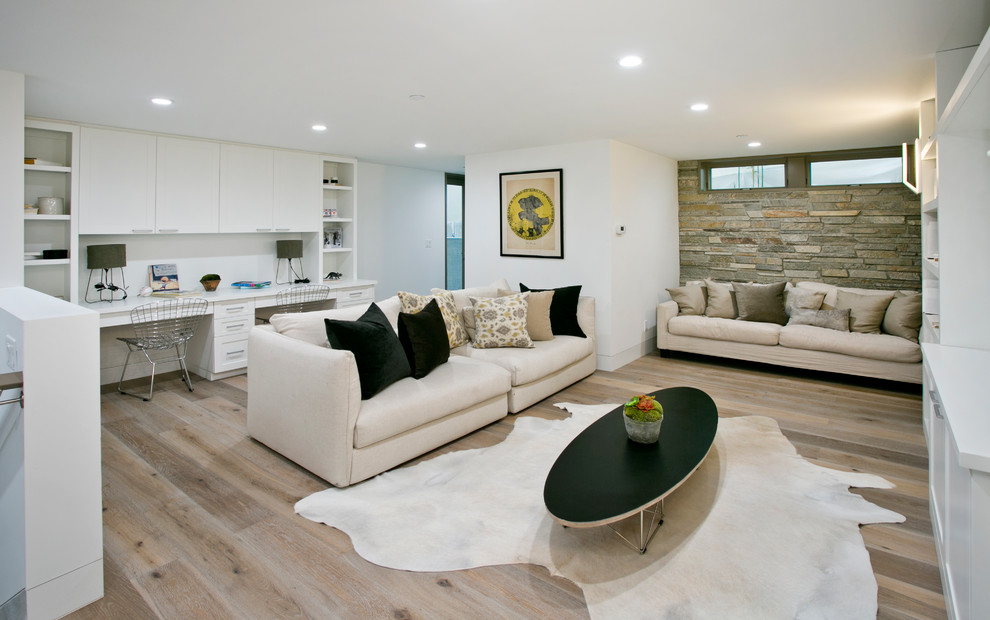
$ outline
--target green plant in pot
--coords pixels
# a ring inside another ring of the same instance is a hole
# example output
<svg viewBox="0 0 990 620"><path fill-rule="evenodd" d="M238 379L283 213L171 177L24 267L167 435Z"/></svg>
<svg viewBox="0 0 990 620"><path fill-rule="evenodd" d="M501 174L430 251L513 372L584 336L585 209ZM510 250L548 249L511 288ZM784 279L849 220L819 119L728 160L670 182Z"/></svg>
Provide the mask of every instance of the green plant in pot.
<svg viewBox="0 0 990 620"><path fill-rule="evenodd" d="M200 281L206 291L215 291L220 283L221 279L218 274L207 274L201 277Z"/></svg>
<svg viewBox="0 0 990 620"><path fill-rule="evenodd" d="M657 442L663 417L663 408L653 395L637 395L623 405L623 418L629 439L635 442L647 444Z"/></svg>

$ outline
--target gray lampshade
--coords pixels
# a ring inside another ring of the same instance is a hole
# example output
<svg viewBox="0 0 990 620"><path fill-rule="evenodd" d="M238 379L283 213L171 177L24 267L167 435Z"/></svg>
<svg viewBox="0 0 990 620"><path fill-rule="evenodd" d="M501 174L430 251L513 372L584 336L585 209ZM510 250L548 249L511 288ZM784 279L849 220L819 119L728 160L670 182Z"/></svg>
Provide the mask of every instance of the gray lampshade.
<svg viewBox="0 0 990 620"><path fill-rule="evenodd" d="M286 259L299 258L303 257L303 248L301 240L276 240L277 259Z"/></svg>
<svg viewBox="0 0 990 620"><path fill-rule="evenodd" d="M117 268L126 266L126 244L107 244L105 245L91 245L87 247L87 268L92 269L106 269Z"/></svg>

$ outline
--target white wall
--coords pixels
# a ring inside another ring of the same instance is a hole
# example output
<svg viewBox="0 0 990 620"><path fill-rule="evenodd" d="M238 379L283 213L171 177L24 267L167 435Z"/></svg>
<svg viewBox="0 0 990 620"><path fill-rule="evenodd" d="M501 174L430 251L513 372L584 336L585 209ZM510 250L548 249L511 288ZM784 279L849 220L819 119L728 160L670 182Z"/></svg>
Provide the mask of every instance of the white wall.
<svg viewBox="0 0 990 620"><path fill-rule="evenodd" d="M24 465L24 430L23 411L18 404L0 405L0 534L0 610L6 602L12 610L16 604L10 599L26 588ZM0 307L0 340L9 335L18 343L23 341L21 321ZM0 358L0 374L22 370L20 350L14 357L13 365L9 364L5 345L1 345L4 357ZM19 390L3 392L0 401L18 397ZM1 611L0 617L5 617ZM20 604L24 604L22 597Z"/></svg>
<svg viewBox="0 0 990 620"><path fill-rule="evenodd" d="M652 349L656 305L664 288L678 285L677 204L676 161L613 141L604 140L564 145L466 156L465 233L465 285L472 286L487 284L504 275L515 289L521 281L531 287L544 288L582 284L582 294L596 297L596 331L599 369L615 369ZM499 173L563 168L563 211L564 259L500 257L500 218ZM622 223L630 231L620 237L615 234L615 225ZM648 242L651 236L661 243Z"/></svg>
<svg viewBox="0 0 990 620"><path fill-rule="evenodd" d="M443 172L359 162L357 180L358 213L357 217L358 239L357 263L358 277L377 281L376 296L379 300L392 296L399 290L427 295L432 287L444 288L445 180Z"/></svg>
<svg viewBox="0 0 990 620"><path fill-rule="evenodd" d="M24 103L24 75L0 70L0 287L21 286L24 280L23 253L23 209Z"/></svg>
<svg viewBox="0 0 990 620"><path fill-rule="evenodd" d="M608 352L614 359L614 367L619 367L653 350L656 345L656 304L669 298L664 288L679 286L679 252L677 182L677 162L671 159L618 142L611 142L611 175L612 256L615 267L612 272L610 305L606 310L611 314L613 326L612 347ZM625 225L626 233L621 235L614 234L615 225Z"/></svg>

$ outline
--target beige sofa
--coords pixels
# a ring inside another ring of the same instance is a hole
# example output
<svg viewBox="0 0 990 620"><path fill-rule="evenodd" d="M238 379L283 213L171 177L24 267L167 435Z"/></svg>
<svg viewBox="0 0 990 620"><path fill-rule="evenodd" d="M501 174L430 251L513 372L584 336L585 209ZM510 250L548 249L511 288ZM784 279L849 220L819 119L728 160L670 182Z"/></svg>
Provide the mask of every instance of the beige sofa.
<svg viewBox="0 0 990 620"><path fill-rule="evenodd" d="M595 299L581 296L578 306L578 322L588 337L556 336L552 340L536 342L533 348L475 349L469 344L451 350L450 359L421 379L403 378L367 400L362 401L357 369L352 352L328 348L324 318L354 320L364 313L368 305L272 318L273 325L255 326L249 336L248 399L248 431L251 436L338 487L350 485L387 470L526 407L595 372ZM495 297L497 290L510 288L504 280L488 286L458 291L454 298L460 312L470 297ZM397 296L377 303L395 329L401 305Z"/></svg>
<svg viewBox="0 0 990 620"><path fill-rule="evenodd" d="M773 364L777 365L914 383L922 383L921 345L909 339L884 333L861 333L840 331L809 325L782 325L697 315L689 316L678 313L679 307L674 300L657 305L657 346L662 351L678 351ZM825 304L835 305L837 287L815 282L800 282L795 286L825 291ZM883 293L861 289L843 289L867 295Z"/></svg>

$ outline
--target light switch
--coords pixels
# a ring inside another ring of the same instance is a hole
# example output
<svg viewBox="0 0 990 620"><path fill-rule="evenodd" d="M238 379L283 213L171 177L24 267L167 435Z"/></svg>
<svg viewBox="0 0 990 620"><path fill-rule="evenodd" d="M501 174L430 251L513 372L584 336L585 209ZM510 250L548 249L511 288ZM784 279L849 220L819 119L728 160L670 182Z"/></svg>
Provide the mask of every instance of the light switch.
<svg viewBox="0 0 990 620"><path fill-rule="evenodd" d="M6 344L7 364L10 369L16 371L18 367L17 342L15 338L10 335L6 335Z"/></svg>

